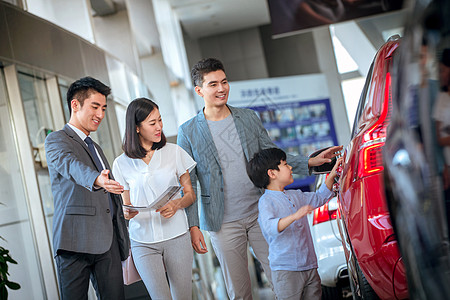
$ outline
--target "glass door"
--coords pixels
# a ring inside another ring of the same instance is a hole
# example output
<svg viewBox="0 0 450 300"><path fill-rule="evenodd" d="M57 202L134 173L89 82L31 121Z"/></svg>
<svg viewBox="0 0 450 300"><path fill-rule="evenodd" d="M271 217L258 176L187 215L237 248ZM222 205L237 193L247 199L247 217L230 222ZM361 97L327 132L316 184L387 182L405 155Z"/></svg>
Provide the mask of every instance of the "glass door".
<svg viewBox="0 0 450 300"><path fill-rule="evenodd" d="M21 286L20 290L13 291L9 290L9 299L44 299L46 294L44 288L42 273L40 269L40 262L33 232L33 227L31 223L30 208L27 199L21 166L19 162L18 147L15 137L11 113L11 109L8 104L8 95L6 91L5 81L3 69L0 67L0 183L0 195L2 195L0 209L0 242L1 246L9 250L12 258L16 260L18 264L9 264L10 281L18 282Z"/></svg>
<svg viewBox="0 0 450 300"><path fill-rule="evenodd" d="M17 79L18 77L20 91L31 145L34 154L36 174L38 180L40 195L45 215L47 230L50 233L52 232L52 224L54 209L49 173L47 168L40 163L41 159L40 155L44 155L43 147L46 136L49 131L55 130L52 119L45 79L43 78L42 74L37 74L29 70L22 68L18 68ZM52 235L53 234L49 234L51 246Z"/></svg>

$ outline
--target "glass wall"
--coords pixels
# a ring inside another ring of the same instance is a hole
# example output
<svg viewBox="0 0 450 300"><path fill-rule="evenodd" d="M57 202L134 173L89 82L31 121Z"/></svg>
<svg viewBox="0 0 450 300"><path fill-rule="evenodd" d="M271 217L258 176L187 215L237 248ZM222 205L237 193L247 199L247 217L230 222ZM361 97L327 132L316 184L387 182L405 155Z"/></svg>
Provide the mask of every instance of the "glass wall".
<svg viewBox="0 0 450 300"><path fill-rule="evenodd" d="M69 122L70 116L69 107L68 109L67 100L67 92L70 85L70 84L68 81L61 78L58 78L58 84L59 90L61 97L62 105L64 113L64 118L66 122Z"/></svg>
<svg viewBox="0 0 450 300"><path fill-rule="evenodd" d="M1 246L9 250L11 255L18 263L17 265L11 264L9 266L10 280L17 282L21 285L21 289L14 291L9 291L10 299L44 299L45 295L39 262L37 247L34 241L32 226L30 220L30 209L27 202L22 173L18 158L18 149L13 127L4 78L3 69L0 69L0 183L1 204L0 207L0 242Z"/></svg>
<svg viewBox="0 0 450 300"><path fill-rule="evenodd" d="M46 135L49 130L54 130L46 85L44 77L44 74L39 74L27 69L19 67L17 75L26 119L29 136L35 159L35 165L39 187L40 195L44 211L48 233L52 233L52 222L54 210L49 173L47 168L42 167L40 163L39 151L43 151L43 146ZM53 236L50 234L50 238Z"/></svg>
<svg viewBox="0 0 450 300"><path fill-rule="evenodd" d="M119 132L121 140L122 140L125 134L126 120L126 112L127 106L116 102L115 107L115 112L117 116L117 120L119 129Z"/></svg>

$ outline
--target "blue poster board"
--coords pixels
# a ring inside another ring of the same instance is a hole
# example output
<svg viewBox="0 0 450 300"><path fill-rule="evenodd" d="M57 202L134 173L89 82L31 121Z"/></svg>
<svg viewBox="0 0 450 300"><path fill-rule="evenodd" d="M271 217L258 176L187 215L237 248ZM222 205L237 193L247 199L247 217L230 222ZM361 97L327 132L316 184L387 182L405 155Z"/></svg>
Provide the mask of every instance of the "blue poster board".
<svg viewBox="0 0 450 300"><path fill-rule="evenodd" d="M299 155L307 156L318 149L330 146L337 145L337 140L330 106L329 99L321 99L323 100L303 101L289 102L246 107L253 110L257 113L273 142L287 153L294 155ZM304 190L309 190L309 186L314 182L315 176L300 177L294 173L294 183L286 188L300 188Z"/></svg>

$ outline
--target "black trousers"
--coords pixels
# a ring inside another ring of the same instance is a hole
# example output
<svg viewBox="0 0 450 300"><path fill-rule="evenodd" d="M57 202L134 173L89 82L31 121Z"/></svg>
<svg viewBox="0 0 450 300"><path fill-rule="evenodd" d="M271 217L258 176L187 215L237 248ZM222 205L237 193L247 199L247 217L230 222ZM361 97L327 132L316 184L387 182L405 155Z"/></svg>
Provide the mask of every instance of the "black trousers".
<svg viewBox="0 0 450 300"><path fill-rule="evenodd" d="M114 299L121 300L125 299L124 294L124 287L122 273L122 269L117 238L114 229L113 241L110 250L102 254L90 254L73 252L60 250L55 258L56 260L60 291L60 296L62 300L75 300L88 299L87 293L89 286L89 280L91 280L96 291L98 300L107 300Z"/></svg>

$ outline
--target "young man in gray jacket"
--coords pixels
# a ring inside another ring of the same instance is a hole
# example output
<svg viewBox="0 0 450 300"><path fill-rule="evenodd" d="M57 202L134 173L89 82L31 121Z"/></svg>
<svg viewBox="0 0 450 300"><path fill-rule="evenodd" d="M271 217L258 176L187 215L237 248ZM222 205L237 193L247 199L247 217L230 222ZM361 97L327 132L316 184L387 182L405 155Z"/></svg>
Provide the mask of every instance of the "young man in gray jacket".
<svg viewBox="0 0 450 300"><path fill-rule="evenodd" d="M258 117L252 110L233 107L228 105L229 86L222 63L218 59L210 58L199 61L191 71L196 93L204 99L205 107L197 115L180 126L177 143L192 156L197 163L197 167L191 174L192 186L196 189L198 179L201 190L199 200L186 209L191 233L192 245L197 253L208 252L200 228L209 232L213 247L222 269L229 299L252 299L250 278L247 265L247 244L250 243L269 280L272 280L268 259L268 247L257 221L258 215L258 200L262 192L251 183L246 172L246 163L260 150L275 147ZM297 174L308 175L308 166L317 166L329 161L342 149L341 145L323 152L320 156L309 159L299 156L289 156L287 160ZM201 216L198 209L199 202L201 206Z"/></svg>

